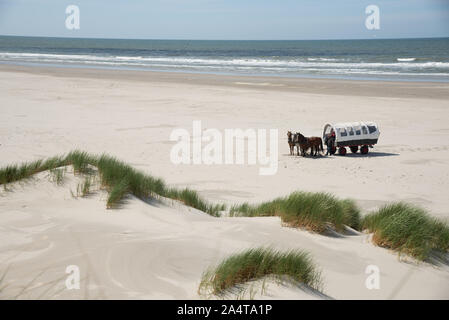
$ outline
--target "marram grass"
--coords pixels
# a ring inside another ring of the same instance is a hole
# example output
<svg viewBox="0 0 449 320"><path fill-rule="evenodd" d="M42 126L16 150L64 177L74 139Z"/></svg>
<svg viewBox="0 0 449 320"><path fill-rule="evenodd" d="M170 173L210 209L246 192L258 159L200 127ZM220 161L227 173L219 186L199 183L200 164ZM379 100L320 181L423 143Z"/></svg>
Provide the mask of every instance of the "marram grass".
<svg viewBox="0 0 449 320"><path fill-rule="evenodd" d="M377 245L395 250L412 256L420 260L424 260L428 259L432 252L439 253L447 253L449 250L449 228L448 224L430 216L424 209L408 204L399 202L387 205L372 213L364 217L362 221L362 227L370 232L373 232L373 242Z"/></svg>
<svg viewBox="0 0 449 320"><path fill-rule="evenodd" d="M54 169L62 166L66 165L65 160L67 158L59 157L54 157L46 160L39 160L31 162L20 164L9 165L0 169L0 184L5 184L29 178L35 174L48 170Z"/></svg>
<svg viewBox="0 0 449 320"><path fill-rule="evenodd" d="M256 205L243 204L231 207L230 216L279 216L285 224L322 233L330 226L341 232L345 225L358 230L367 230L374 233L373 242L379 246L386 247L425 261L433 251L447 253L449 249L449 228L448 224L430 216L425 210L405 203L396 203L385 206L361 219L359 209L353 200L341 200L328 193L295 192L289 195ZM98 171L101 187L108 191L107 208L117 208L128 194L144 199L159 196L181 201L186 205L218 217L221 211L226 210L225 205L213 204L205 200L194 190L168 187L163 180L144 173L113 157L104 154L99 156L76 150L65 155L26 163L9 165L0 169L0 182L7 191L7 183L28 179L38 173L49 170L52 178L58 184L63 184L64 174L60 168L69 165L73 166L75 174L90 175L95 167ZM88 195L90 186L84 185L84 194Z"/></svg>
<svg viewBox="0 0 449 320"><path fill-rule="evenodd" d="M78 184L77 189L77 196L86 197L91 193L91 189L93 184L93 179L90 177L88 176L84 178L84 180L80 183Z"/></svg>
<svg viewBox="0 0 449 320"><path fill-rule="evenodd" d="M269 248L259 248L246 250L232 255L224 259L215 267L211 267L204 272L198 290L201 295L221 295L234 289L239 289L247 282L261 279L266 277L270 277L283 283L304 284L316 290L320 290L322 285L321 274L317 269L309 254L301 250L280 251Z"/></svg>
<svg viewBox="0 0 449 320"><path fill-rule="evenodd" d="M100 179L101 186L108 191L107 208L113 208L118 207L126 195L131 194L142 199L159 196L165 197L180 201L189 206L207 213L214 216L219 216L221 211L226 209L224 205L211 204L199 196L196 191L188 189L177 189L167 187L163 180L144 173L135 169L123 162L113 157L104 154L100 156L90 154L86 152L75 150L64 156L50 158L46 160L39 160L29 163L10 165L0 169L0 184L6 185L8 183L30 178L37 173L69 165L73 166L75 174L87 174L91 172L90 166L97 168Z"/></svg>
<svg viewBox="0 0 449 320"><path fill-rule="evenodd" d="M56 183L58 185L62 185L64 182L64 178L65 170L63 169L56 168L54 169L50 169L50 181L52 181Z"/></svg>
<svg viewBox="0 0 449 320"><path fill-rule="evenodd" d="M341 200L330 194L320 192L316 193L310 192L294 192L288 196L280 198L267 202L256 205L250 205L246 203L241 205L232 207L230 214L233 216L280 216L283 222L290 226L299 227L322 233L325 232L329 224L334 227L337 231L342 231L346 225L355 229L358 229L360 225L360 211L353 200Z"/></svg>

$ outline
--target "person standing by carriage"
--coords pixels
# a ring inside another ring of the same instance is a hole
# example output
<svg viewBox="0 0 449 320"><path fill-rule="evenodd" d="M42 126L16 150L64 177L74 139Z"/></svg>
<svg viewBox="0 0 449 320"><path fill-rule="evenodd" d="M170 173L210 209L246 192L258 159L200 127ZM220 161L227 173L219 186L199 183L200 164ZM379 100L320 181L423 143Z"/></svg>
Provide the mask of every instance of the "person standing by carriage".
<svg viewBox="0 0 449 320"><path fill-rule="evenodd" d="M333 154L333 150L335 142L335 131L332 129L331 133L325 137L325 141L324 141L327 147L326 157L327 155L331 155Z"/></svg>

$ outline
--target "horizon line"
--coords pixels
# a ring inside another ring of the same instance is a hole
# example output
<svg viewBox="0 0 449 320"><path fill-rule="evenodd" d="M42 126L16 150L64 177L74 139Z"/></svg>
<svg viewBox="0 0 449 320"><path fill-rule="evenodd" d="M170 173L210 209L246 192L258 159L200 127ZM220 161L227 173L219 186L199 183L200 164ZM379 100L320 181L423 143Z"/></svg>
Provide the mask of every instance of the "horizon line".
<svg viewBox="0 0 449 320"><path fill-rule="evenodd" d="M397 38L393 37L377 38L378 37L370 38L347 38L331 39L327 38L317 39L182 39L170 38L166 39L162 38L118 38L108 37L104 38L98 37L74 37L52 36L34 36L20 35L0 34L0 37L11 37L34 38L47 38L62 39L66 39L99 40L126 40L149 41L330 41L365 40L399 40L422 39L445 39L449 38L449 36L438 36L416 37L403 37Z"/></svg>

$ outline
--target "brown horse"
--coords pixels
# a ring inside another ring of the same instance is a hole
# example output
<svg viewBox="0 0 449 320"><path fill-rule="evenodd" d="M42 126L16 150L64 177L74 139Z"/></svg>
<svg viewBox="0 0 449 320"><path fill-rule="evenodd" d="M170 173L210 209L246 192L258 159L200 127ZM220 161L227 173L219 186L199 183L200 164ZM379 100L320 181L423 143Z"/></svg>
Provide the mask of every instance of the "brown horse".
<svg viewBox="0 0 449 320"><path fill-rule="evenodd" d="M299 157L299 152L301 149L301 155L304 156L306 155L306 152L310 147L309 143L306 137L304 137L301 133L297 132L296 132L293 137L293 141L295 144L297 148L297 154Z"/></svg>
<svg viewBox="0 0 449 320"><path fill-rule="evenodd" d="M302 156L306 156L306 152L310 147L311 151L311 156L315 156L321 151L323 151L323 148L322 139L318 137L311 137L309 138L302 135L302 134L298 132L294 134L293 141L297 147L298 151L297 155L299 155L299 149L301 149L301 154Z"/></svg>
<svg viewBox="0 0 449 320"><path fill-rule="evenodd" d="M319 137L312 137L308 138L309 141L312 146L311 149L311 153L314 152L313 156L315 156L319 153L323 152L323 142L321 138Z"/></svg>
<svg viewBox="0 0 449 320"><path fill-rule="evenodd" d="M293 135L291 131L288 131L287 134L289 147L290 149L290 155L294 155L294 151L295 143L293 141Z"/></svg>

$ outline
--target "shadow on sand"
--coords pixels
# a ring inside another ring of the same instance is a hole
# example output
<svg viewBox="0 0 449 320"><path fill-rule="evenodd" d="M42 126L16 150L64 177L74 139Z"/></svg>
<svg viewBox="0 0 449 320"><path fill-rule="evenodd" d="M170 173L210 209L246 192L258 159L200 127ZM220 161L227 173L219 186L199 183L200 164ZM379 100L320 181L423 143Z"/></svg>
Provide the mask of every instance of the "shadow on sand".
<svg viewBox="0 0 449 320"><path fill-rule="evenodd" d="M449 266L449 253L446 253L434 251L435 252L432 252L430 256L426 261L436 266Z"/></svg>
<svg viewBox="0 0 449 320"><path fill-rule="evenodd" d="M349 153L345 156L348 157L368 157L366 158L375 157L386 157L393 156L397 156L401 155L397 153L379 152L370 152L367 154L363 154L365 155L358 153L355 154Z"/></svg>
<svg viewBox="0 0 449 320"><path fill-rule="evenodd" d="M352 236L360 236L365 234L347 226L344 226L344 230L340 232L337 232L333 227L329 226L328 226L326 230L321 234L328 237L337 238L344 238Z"/></svg>
<svg viewBox="0 0 449 320"><path fill-rule="evenodd" d="M317 298L327 300L335 300L333 297L329 296L322 292L316 289L312 288L311 287L301 283L297 284L296 283L296 287L301 290L308 294L309 294Z"/></svg>
<svg viewBox="0 0 449 320"><path fill-rule="evenodd" d="M369 152L368 154L352 153L348 152L345 156L342 156L337 153L331 156L322 155L312 156L308 154L304 157L304 156L299 155L282 154L285 156L290 156L295 158L306 159L312 159L312 160L329 158L336 157L358 158L367 158L384 157L397 156L401 155L397 153L379 152Z"/></svg>
<svg viewBox="0 0 449 320"><path fill-rule="evenodd" d="M278 279L268 275L265 280L260 279L238 284L233 287L227 289L223 292L215 296L221 299L247 299L248 294L252 301L251 294L252 292L263 297L274 297L269 289L272 286L282 287L286 289L295 289L303 292L317 299L330 300L334 300L334 298L322 292L303 283L295 281L291 281L288 276L282 276ZM265 281L269 281L266 284ZM211 298L214 295L210 295Z"/></svg>

